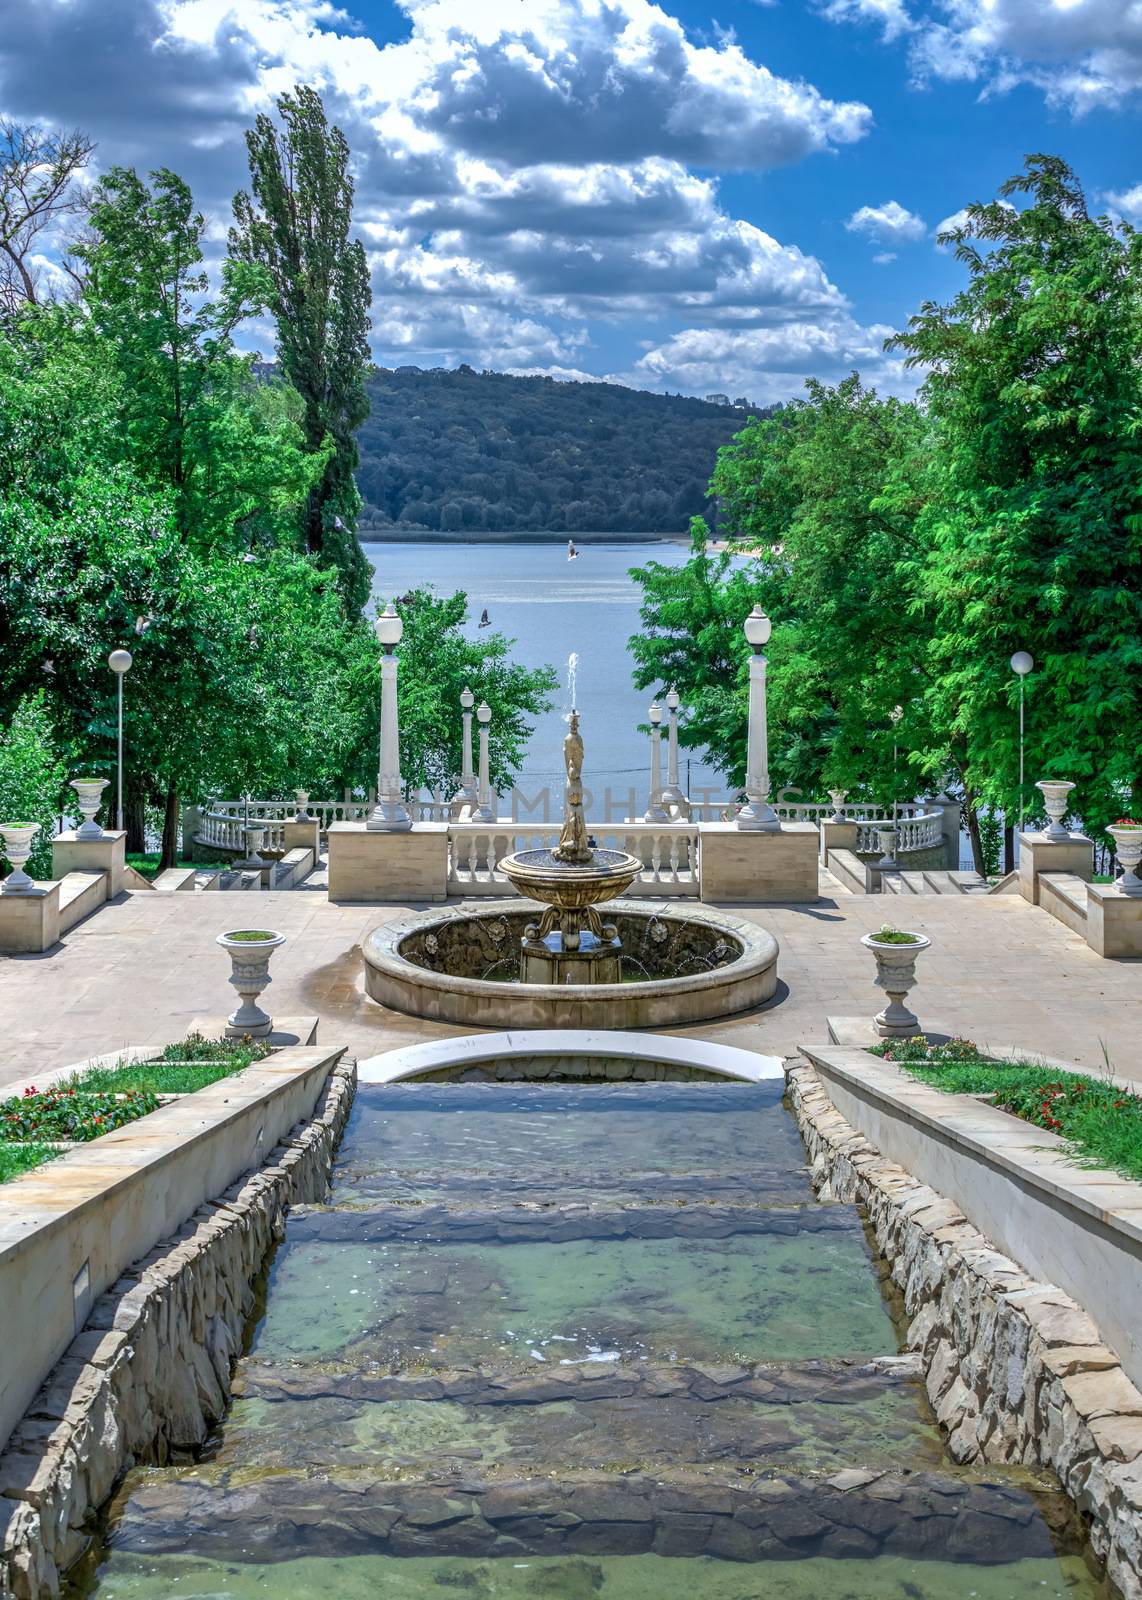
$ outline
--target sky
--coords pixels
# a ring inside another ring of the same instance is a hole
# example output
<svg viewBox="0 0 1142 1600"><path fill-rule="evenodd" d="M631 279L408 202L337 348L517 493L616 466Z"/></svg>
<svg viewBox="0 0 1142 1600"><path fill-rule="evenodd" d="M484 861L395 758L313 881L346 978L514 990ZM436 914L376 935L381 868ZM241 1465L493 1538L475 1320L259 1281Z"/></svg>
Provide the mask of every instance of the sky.
<svg viewBox="0 0 1142 1600"><path fill-rule="evenodd" d="M471 366L572 378L600 377L658 391L729 394L762 404L796 397L808 376L833 383L855 368L882 391L907 395L918 380L882 344L925 300L950 300L964 272L935 232L969 202L989 200L1031 151L1059 153L1077 169L1093 208L1142 224L1142 4L1137 0L713 0L355 0L344 8L316 0L0 0L0 117L82 129L97 141L94 175L114 164L173 168L189 181L210 223L211 250L222 253L232 194L247 181L243 128L297 82L315 85L354 149L357 227L373 267L373 355L381 365ZM271 330L252 327L246 343L271 355Z"/></svg>

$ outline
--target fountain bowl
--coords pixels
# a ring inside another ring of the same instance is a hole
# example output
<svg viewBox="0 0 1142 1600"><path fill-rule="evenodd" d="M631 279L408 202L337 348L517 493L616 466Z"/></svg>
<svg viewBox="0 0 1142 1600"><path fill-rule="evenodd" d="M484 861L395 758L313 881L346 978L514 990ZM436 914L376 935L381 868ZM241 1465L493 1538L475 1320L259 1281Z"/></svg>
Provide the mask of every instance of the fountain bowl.
<svg viewBox="0 0 1142 1600"><path fill-rule="evenodd" d="M643 863L637 856L614 849L593 849L591 863L579 865L561 862L551 849L533 848L507 855L498 863L498 870L504 874L520 894L529 899L564 910L574 910L603 903L623 894L642 870Z"/></svg>
<svg viewBox="0 0 1142 1600"><path fill-rule="evenodd" d="M772 1000L777 988L778 942L768 931L746 917L689 902L616 899L608 908L628 962L652 965L645 981L608 983L523 983L492 975L518 961L523 930L536 918L537 906L527 898L464 902L394 919L377 927L363 942L365 989L372 999L394 1011L477 1028L648 1028L694 1023L751 1009Z"/></svg>

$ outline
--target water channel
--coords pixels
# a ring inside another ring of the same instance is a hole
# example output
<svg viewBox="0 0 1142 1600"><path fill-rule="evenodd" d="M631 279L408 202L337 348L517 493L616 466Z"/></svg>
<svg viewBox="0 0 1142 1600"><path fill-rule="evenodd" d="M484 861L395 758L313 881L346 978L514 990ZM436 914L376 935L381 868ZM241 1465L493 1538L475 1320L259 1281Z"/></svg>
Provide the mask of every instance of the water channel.
<svg viewBox="0 0 1142 1600"><path fill-rule="evenodd" d="M814 1199L798 1134L776 1080L760 1083L439 1083L360 1087L326 1205L295 1208L269 1271L265 1301L236 1374L234 1407L199 1460L130 1473L113 1502L104 1540L74 1592L101 1600L373 1600L538 1600L1033 1600L1101 1596L1070 1506L1049 1477L1026 1470L957 1468L947 1456L910 1360L900 1358L897 1311L856 1207Z"/></svg>

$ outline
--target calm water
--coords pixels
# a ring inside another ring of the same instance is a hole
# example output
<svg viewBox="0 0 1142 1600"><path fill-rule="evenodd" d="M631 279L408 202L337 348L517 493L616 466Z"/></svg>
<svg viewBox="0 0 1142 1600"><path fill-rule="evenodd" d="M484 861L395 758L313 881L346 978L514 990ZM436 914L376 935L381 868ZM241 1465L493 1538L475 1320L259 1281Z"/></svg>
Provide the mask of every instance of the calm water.
<svg viewBox="0 0 1142 1600"><path fill-rule="evenodd" d="M496 544L364 543L365 554L374 566L374 595L384 602L417 586L430 585L444 595L463 588L469 596L471 638L480 638L479 615L486 608L493 628L518 641L512 655L527 666L554 665L560 677L558 710L569 709L566 681L569 655L578 654L576 701L582 717L587 753L585 776L595 801L588 814L605 820L605 789L611 789L612 821L645 811L649 776L648 740L636 730L645 719L651 696L633 689L627 639L639 630L639 588L629 576L629 568L654 560L677 567L687 560L687 546L665 542L585 545L576 561L567 561L565 545ZM548 785L557 793L552 815L559 815L564 777L561 744L566 729L555 713L537 725L517 787L528 797ZM695 799L705 787L713 800L727 793L721 776L691 755L690 792ZM686 752L680 752L682 787L686 788Z"/></svg>
<svg viewBox="0 0 1142 1600"><path fill-rule="evenodd" d="M77 1588L99 1600L456 1600L980 1600L1094 1600L1104 1592L1087 1564L1073 1513L1049 1479L1022 1469L963 1470L949 1461L916 1376L896 1359L898 1329L857 1210L815 1200L780 1083L362 1086L338 1161L329 1205L295 1208L270 1273L267 1306L236 1373L232 1411L197 1463L131 1472L113 1502L107 1536Z"/></svg>

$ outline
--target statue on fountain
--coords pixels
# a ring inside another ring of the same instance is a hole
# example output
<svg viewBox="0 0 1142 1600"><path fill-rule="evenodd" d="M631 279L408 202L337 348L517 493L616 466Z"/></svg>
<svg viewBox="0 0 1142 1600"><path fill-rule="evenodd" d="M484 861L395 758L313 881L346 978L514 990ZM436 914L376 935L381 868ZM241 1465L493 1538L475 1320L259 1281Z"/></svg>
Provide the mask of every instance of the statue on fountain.
<svg viewBox="0 0 1142 1600"><path fill-rule="evenodd" d="M554 858L562 862L578 865L587 865L593 860L593 852L588 841L583 811L583 801L581 777L584 755L584 745L579 730L578 711L572 710L570 714L570 727L563 744L564 758L567 777L565 789L565 816L559 840L552 852Z"/></svg>

